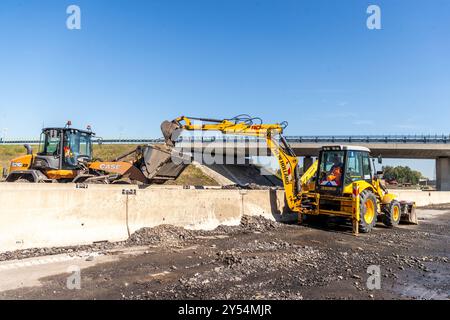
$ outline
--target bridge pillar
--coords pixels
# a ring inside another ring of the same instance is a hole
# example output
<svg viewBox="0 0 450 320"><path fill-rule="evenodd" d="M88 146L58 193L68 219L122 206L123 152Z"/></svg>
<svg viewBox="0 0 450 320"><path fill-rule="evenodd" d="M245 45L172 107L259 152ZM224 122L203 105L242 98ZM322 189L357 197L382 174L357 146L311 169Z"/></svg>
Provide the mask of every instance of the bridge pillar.
<svg viewBox="0 0 450 320"><path fill-rule="evenodd" d="M436 189L439 191L450 191L450 158L446 158L445 157L441 158L437 158L436 161Z"/></svg>
<svg viewBox="0 0 450 320"><path fill-rule="evenodd" d="M310 156L306 156L305 158L304 156L303 165L303 173L306 172L313 163L313 158Z"/></svg>

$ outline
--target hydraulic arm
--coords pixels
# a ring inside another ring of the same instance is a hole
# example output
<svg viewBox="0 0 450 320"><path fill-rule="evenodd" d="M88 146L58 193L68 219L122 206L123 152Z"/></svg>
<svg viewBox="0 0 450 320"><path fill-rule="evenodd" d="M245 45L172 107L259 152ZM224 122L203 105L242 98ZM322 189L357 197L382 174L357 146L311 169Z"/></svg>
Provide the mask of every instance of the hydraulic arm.
<svg viewBox="0 0 450 320"><path fill-rule="evenodd" d="M301 208L301 198L300 193L302 186L303 178L301 181L298 169L298 160L294 152L285 139L282 134L287 125L287 122L272 124L264 124L260 118L253 118L247 115L241 115L230 119L219 120L213 119L195 118L183 116L177 118L172 121L166 121L161 124L161 128L166 142L169 146L174 146L175 142L182 130L195 131L217 131L224 134L243 135L264 138L268 147L277 159L279 164L287 201L289 207L292 211L299 212ZM311 176L315 174L311 172Z"/></svg>

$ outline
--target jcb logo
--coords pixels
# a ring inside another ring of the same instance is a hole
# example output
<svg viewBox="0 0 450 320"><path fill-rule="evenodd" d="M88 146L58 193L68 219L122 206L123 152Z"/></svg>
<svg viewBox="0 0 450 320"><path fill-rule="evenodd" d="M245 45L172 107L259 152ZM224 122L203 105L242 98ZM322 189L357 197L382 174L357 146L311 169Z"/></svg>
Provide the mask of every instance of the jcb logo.
<svg viewBox="0 0 450 320"><path fill-rule="evenodd" d="M118 170L120 169L120 165L116 164L101 164L100 167L101 170Z"/></svg>
<svg viewBox="0 0 450 320"><path fill-rule="evenodd" d="M291 172L291 167L290 163L286 163L283 161L280 162L281 170L282 174L285 179L285 180L287 183L291 183L292 179ZM281 156L280 155L280 160L282 160Z"/></svg>

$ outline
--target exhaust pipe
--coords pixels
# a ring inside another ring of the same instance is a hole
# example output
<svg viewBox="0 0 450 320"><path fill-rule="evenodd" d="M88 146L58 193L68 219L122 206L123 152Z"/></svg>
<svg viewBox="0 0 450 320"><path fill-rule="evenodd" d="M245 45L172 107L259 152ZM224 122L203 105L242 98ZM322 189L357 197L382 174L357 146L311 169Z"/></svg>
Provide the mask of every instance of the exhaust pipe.
<svg viewBox="0 0 450 320"><path fill-rule="evenodd" d="M32 147L28 144L24 144L24 146L27 151L27 155L32 155L33 153Z"/></svg>

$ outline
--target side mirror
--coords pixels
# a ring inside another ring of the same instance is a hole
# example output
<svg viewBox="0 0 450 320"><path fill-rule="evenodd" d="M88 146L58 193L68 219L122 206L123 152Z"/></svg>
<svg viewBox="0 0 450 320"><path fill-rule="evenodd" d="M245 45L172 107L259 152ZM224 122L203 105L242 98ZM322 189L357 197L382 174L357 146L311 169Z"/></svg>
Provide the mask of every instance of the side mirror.
<svg viewBox="0 0 450 320"><path fill-rule="evenodd" d="M384 172L382 171L377 171L376 174L378 178L379 179L383 179L383 176Z"/></svg>
<svg viewBox="0 0 450 320"><path fill-rule="evenodd" d="M382 158L380 154L378 157L378 163L381 164L382 164Z"/></svg>

